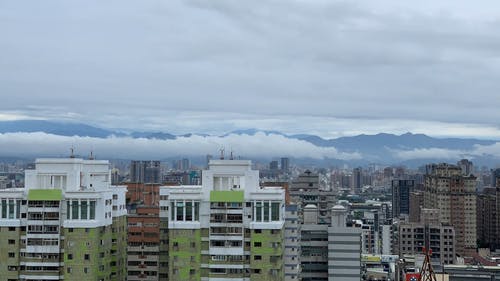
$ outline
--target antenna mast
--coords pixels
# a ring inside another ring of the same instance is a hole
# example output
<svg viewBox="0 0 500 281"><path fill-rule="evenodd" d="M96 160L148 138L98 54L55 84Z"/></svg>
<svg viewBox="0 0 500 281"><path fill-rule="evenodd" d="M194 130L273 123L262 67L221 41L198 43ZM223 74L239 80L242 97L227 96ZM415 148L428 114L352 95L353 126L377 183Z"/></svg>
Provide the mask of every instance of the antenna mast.
<svg viewBox="0 0 500 281"><path fill-rule="evenodd" d="M430 261L430 258L432 254L432 249L429 249L428 252L424 246L423 250L425 258L423 263L418 281L437 281L432 265Z"/></svg>

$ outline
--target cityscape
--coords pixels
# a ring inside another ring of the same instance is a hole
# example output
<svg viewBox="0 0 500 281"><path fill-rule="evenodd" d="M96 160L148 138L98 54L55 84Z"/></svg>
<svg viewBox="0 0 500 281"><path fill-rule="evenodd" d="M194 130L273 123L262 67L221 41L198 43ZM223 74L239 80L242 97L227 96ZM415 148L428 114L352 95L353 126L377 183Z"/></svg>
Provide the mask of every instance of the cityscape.
<svg viewBox="0 0 500 281"><path fill-rule="evenodd" d="M430 163L415 169L398 166L371 165L364 167L309 168L296 165L290 158L284 157L265 163L239 159L221 150L217 158L208 154L202 166L193 165L188 157L167 163L157 160L132 160L121 169L108 160L98 160L92 157L78 158L72 154L62 158L40 158L31 163L14 162L1 164L0 208L1 276L9 280L403 280L429 273L423 271L427 251L433 275L444 280L492 280L500 275L500 268L497 264L500 254L498 209L500 205L500 168L476 167L473 162L463 159L455 163Z"/></svg>
<svg viewBox="0 0 500 281"><path fill-rule="evenodd" d="M275 0L253 1L213 0L90 0L0 1L0 281L492 281L500 278L500 2L493 0L390 1L386 0Z"/></svg>

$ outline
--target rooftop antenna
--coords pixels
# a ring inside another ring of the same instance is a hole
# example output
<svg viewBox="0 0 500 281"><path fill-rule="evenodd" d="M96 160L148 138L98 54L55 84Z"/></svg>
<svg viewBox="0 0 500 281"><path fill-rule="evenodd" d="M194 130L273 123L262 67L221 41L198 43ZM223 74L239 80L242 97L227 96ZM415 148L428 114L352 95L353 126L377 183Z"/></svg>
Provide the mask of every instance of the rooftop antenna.
<svg viewBox="0 0 500 281"><path fill-rule="evenodd" d="M220 150L221 155L220 153L220 160L224 160L224 154L225 150L226 149L222 148Z"/></svg>
<svg viewBox="0 0 500 281"><path fill-rule="evenodd" d="M230 160L234 160L233 153L233 152L231 149L230 156Z"/></svg>
<svg viewBox="0 0 500 281"><path fill-rule="evenodd" d="M89 160L95 160L95 158L93 154L93 152L91 149L90 153Z"/></svg>
<svg viewBox="0 0 500 281"><path fill-rule="evenodd" d="M74 147L71 147L70 150L71 154L70 152L70 158L75 158L74 151Z"/></svg>

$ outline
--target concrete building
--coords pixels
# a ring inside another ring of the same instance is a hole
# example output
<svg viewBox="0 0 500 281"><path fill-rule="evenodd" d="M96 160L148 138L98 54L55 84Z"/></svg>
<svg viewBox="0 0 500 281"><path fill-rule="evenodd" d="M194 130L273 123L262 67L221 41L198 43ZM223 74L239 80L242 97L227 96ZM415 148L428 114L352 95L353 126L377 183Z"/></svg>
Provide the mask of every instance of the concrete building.
<svg viewBox="0 0 500 281"><path fill-rule="evenodd" d="M131 281L136 280L167 280L168 272L168 267L164 266L160 266L160 256L168 254L160 251L160 244L161 234L167 235L160 232L160 224L159 207L160 197L159 193L160 185L156 184L130 183L127 186L127 192L126 197L128 213L128 245L127 249L128 255L127 280Z"/></svg>
<svg viewBox="0 0 500 281"><path fill-rule="evenodd" d="M363 182L362 172L362 168L360 167L358 167L353 169L352 181L352 185L351 185L353 193L357 194L361 193Z"/></svg>
<svg viewBox="0 0 500 281"><path fill-rule="evenodd" d="M135 183L161 183L161 170L160 161L137 161L133 160L135 161L131 161L130 168L130 182Z"/></svg>
<svg viewBox="0 0 500 281"><path fill-rule="evenodd" d="M414 188L415 184L415 180L404 180L398 179L396 180L392 180L392 215L396 218L402 215L409 216L410 202L409 197Z"/></svg>
<svg viewBox="0 0 500 281"><path fill-rule="evenodd" d="M457 162L457 166L460 167L463 175L466 176L472 175L474 171L473 163L467 159L463 159Z"/></svg>
<svg viewBox="0 0 500 281"><path fill-rule="evenodd" d="M421 208L423 208L424 204L424 193L422 192L410 192L409 199L409 221L412 222L419 222L420 220L421 212Z"/></svg>
<svg viewBox="0 0 500 281"><path fill-rule="evenodd" d="M86 160L74 158L65 159L37 159L35 169L25 171L26 179L26 187L0 190L0 273L3 280L126 280L126 226L125 187L111 187L109 162L102 160Z"/></svg>
<svg viewBox="0 0 500 281"><path fill-rule="evenodd" d="M482 193L478 195L477 200L477 238L479 242L480 247L484 248L497 249L500 245L499 228L498 224L499 222L498 211L500 211L500 203L498 199L499 196L498 191L499 188L484 188Z"/></svg>
<svg viewBox="0 0 500 281"><path fill-rule="evenodd" d="M301 239L301 225L300 220L298 214L298 206L292 203L286 205L285 228L285 235L284 266L285 281L292 281L300 280L301 268L300 258L301 256L301 249L300 245Z"/></svg>
<svg viewBox="0 0 500 281"><path fill-rule="evenodd" d="M330 227L328 227L328 281L357 281L361 280L361 232L359 228L347 227L346 225L347 211L343 206L337 205L332 208L332 223Z"/></svg>
<svg viewBox="0 0 500 281"><path fill-rule="evenodd" d="M453 264L455 260L455 231L452 225L440 223L439 218L439 214L440 210L434 209L422 209L422 217L418 223L408 222L400 222L396 223L395 240L395 253L400 256L409 255L413 256L422 254L424 248L433 250L431 258L441 264Z"/></svg>
<svg viewBox="0 0 500 281"><path fill-rule="evenodd" d="M255 280L284 280L284 266L283 262L285 230L285 191L280 187L259 187L259 172L251 169L251 161L241 160L210 160L208 169L202 172L202 185L192 186L162 186L160 190L160 224L166 223L168 233L168 250L169 254L168 273L170 280L198 280L211 281L234 280L240 281Z"/></svg>
<svg viewBox="0 0 500 281"><path fill-rule="evenodd" d="M456 253L461 256L466 256L475 253L477 245L477 236L476 229L477 225L476 208L476 177L472 175L464 176L460 167L443 163L436 165L428 165L428 173L425 177L424 192L424 203L425 207L430 209L434 208L439 209L440 222L454 227L456 238Z"/></svg>
<svg viewBox="0 0 500 281"><path fill-rule="evenodd" d="M290 169L290 162L289 158L284 157L280 159L281 163L281 168L282 172L288 172Z"/></svg>
<svg viewBox="0 0 500 281"><path fill-rule="evenodd" d="M303 208L308 205L314 205L317 207L318 217L318 224L330 224L331 218L331 209L334 205L335 199L335 192L320 187L319 175L308 170L301 174L291 183L289 191L291 201L297 203L299 209L298 210L300 219L303 220L304 216L304 212Z"/></svg>
<svg viewBox="0 0 500 281"><path fill-rule="evenodd" d="M324 281L328 280L328 228L329 224L318 224L318 217L317 206L310 204L304 207L304 216L303 223L301 226L301 239L300 243L301 247L300 251L301 255L300 259L301 265L301 281Z"/></svg>
<svg viewBox="0 0 500 281"><path fill-rule="evenodd" d="M269 167L270 170L277 171L279 169L278 165L278 161L274 160L270 162Z"/></svg>

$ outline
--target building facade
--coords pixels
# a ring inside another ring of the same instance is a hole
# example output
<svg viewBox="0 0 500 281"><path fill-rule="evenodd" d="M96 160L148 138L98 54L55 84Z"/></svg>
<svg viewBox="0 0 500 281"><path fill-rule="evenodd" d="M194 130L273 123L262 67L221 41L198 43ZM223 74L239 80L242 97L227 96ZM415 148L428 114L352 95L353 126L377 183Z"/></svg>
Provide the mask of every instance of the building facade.
<svg viewBox="0 0 500 281"><path fill-rule="evenodd" d="M319 175L308 170L301 174L291 183L289 191L291 202L295 202L298 207L299 219L304 220L304 207L311 204L317 207L316 211L318 212L318 224L330 224L331 218L331 209L334 205L335 201L335 192L321 188L320 186Z"/></svg>
<svg viewBox="0 0 500 281"><path fill-rule="evenodd" d="M332 221L331 225L328 229L328 281L356 281L361 280L361 232L359 228L347 227L346 223L347 211L343 206L337 205L332 208Z"/></svg>
<svg viewBox="0 0 500 281"><path fill-rule="evenodd" d="M202 186L163 186L160 191L160 211L161 223L166 222L168 231L168 250L169 254L168 273L170 280L209 280L213 281L232 280L242 281L259 280L284 280L284 266L283 262L285 234L285 191L279 187L259 187L259 171L252 170L250 161L242 160L210 160L208 169L202 172Z"/></svg>
<svg viewBox="0 0 500 281"><path fill-rule="evenodd" d="M40 281L55 280L126 280L126 230L127 226L125 200L125 187L111 187L109 161L68 158L66 159L36 159L35 170L26 170L26 187L0 191L0 240L8 243L2 243L0 255L0 276L6 280L36 280Z"/></svg>
<svg viewBox="0 0 500 281"><path fill-rule="evenodd" d="M439 222L439 210L435 209L422 209L422 217L418 223L408 222L400 222L396 224L395 239L395 253L401 256L406 255L418 255L423 253L423 248L432 250L432 254L431 259L438 261L441 264L453 264L455 260L455 243L456 235L453 226Z"/></svg>
<svg viewBox="0 0 500 281"><path fill-rule="evenodd" d="M453 226L455 230L456 242L456 252L458 255L465 256L475 253L477 246L477 236L476 229L477 225L476 208L476 177L472 175L464 176L460 167L443 163L436 165L428 165L429 171L425 177L424 192L424 202L425 208L432 209L439 209L440 222Z"/></svg>
<svg viewBox="0 0 500 281"><path fill-rule="evenodd" d="M161 183L161 168L160 161L142 161L132 160L130 166L130 172L129 176L130 178L130 182L135 183Z"/></svg>
<svg viewBox="0 0 500 281"><path fill-rule="evenodd" d="M300 264L301 250L300 244L301 238L301 225L298 214L298 206L295 204L286 204L285 229L285 242L284 261L285 281L291 281L300 280L301 268Z"/></svg>
<svg viewBox="0 0 500 281"><path fill-rule="evenodd" d="M404 180L399 179L395 180L392 180L392 215L396 218L402 215L408 216L410 211L410 202L409 197L414 188L414 180Z"/></svg>

